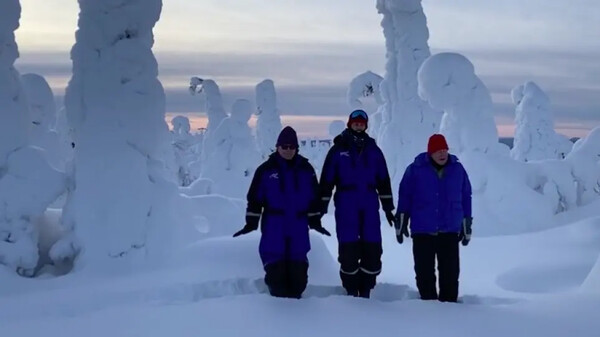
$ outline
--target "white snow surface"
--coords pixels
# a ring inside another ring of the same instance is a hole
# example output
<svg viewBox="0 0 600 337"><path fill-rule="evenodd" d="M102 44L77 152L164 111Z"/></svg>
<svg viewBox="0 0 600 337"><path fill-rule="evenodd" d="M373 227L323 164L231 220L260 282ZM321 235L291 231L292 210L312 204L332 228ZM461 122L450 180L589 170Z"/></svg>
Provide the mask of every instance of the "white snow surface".
<svg viewBox="0 0 600 337"><path fill-rule="evenodd" d="M59 278L22 280L0 270L0 278L4 285L0 290L0 323L6 336L33 337L59 330L61 336L124 336L141 335L149 337L169 335L186 336L208 335L281 336L306 336L308 329L313 336L372 334L376 330L378 336L396 336L400 333L423 336L568 336L596 336L600 323L596 318L600 305L600 295L592 282L597 279L597 263L600 252L600 218L596 217L566 225L552 230L513 236L474 238L468 247L461 248L461 303L453 304L419 300L415 287L410 240L403 245L396 244L392 229L384 228L383 272L370 299L346 297L340 285L335 257L337 246L334 239L311 234L309 284L301 300L281 299L268 296L257 251L259 234L255 232L241 238L219 237L201 241L178 249L172 258L159 265L151 265L108 275L72 274ZM324 226L333 230L332 216L324 217Z"/></svg>

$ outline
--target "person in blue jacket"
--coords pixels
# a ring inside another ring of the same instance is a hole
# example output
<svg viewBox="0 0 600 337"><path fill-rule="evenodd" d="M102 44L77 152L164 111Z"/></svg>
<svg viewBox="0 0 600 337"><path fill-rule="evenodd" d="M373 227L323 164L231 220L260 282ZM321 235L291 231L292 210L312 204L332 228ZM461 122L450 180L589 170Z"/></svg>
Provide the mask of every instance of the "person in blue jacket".
<svg viewBox="0 0 600 337"><path fill-rule="evenodd" d="M257 230L260 220L262 236L259 245L259 252L265 271L265 281L271 295L277 297L300 298L307 285L308 277L308 262L307 255L310 250L309 228L328 236L331 234L321 226L319 187L315 171L307 159L298 154L298 140L295 130L288 126L281 131L276 144L277 150L261 165L257 168L247 195L246 226L232 236L236 237Z"/></svg>
<svg viewBox="0 0 600 337"><path fill-rule="evenodd" d="M427 152L419 154L407 168L399 186L396 234L398 242L402 243L404 237L408 237L410 228L413 244L414 269L416 274L416 282L421 298L425 300L439 300L445 302L456 302L458 297L460 264L459 259L459 241L465 246L469 243L472 231L471 185L467 173L457 157L448 153L448 146L443 134L434 134L429 139ZM437 291L435 269L437 257L439 277L439 297Z"/></svg>
<svg viewBox="0 0 600 337"><path fill-rule="evenodd" d="M338 260L340 264L340 276L343 286L349 295L368 298L382 267L381 259L382 251L381 225L379 212L380 202L390 225L395 222L393 199L389 174L384 156L374 139L365 132L368 126L368 115L362 110L355 110L350 114L346 129L334 139L334 144L328 153L323 167L320 180L322 203L321 213L325 214L334 189L335 216L338 244Z"/></svg>

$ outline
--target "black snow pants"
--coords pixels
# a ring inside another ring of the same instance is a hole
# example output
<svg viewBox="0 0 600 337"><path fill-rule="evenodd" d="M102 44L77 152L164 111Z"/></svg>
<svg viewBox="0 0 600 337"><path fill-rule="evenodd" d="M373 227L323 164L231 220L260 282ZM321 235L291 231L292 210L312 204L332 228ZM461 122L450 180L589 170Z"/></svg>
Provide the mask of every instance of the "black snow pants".
<svg viewBox="0 0 600 337"><path fill-rule="evenodd" d="M456 302L458 295L460 266L459 257L459 242L457 233L440 233L436 235L422 234L412 234L414 263L414 268L416 275L416 283L422 300L427 300L437 299L443 302ZM439 297L436 287L436 276L435 272L436 260L439 277Z"/></svg>
<svg viewBox="0 0 600 337"><path fill-rule="evenodd" d="M300 299L307 286L308 280L308 269L309 265L307 260L303 261L286 259L264 265L265 275L264 279L271 295L276 297L295 298ZM286 242L286 248L288 246Z"/></svg>
<svg viewBox="0 0 600 337"><path fill-rule="evenodd" d="M338 260L340 264L340 276L343 286L349 295L370 298L370 291L376 286L376 277L380 274L382 266L381 258L382 254L382 246L381 242L375 242L355 241L357 242L340 243L338 247Z"/></svg>

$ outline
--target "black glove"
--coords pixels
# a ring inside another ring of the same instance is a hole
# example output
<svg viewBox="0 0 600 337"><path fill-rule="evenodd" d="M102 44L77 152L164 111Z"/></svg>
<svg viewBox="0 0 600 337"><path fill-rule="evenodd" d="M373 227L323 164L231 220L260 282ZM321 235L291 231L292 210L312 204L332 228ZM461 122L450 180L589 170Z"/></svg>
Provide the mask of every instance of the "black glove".
<svg viewBox="0 0 600 337"><path fill-rule="evenodd" d="M260 216L250 215L246 215L246 225L239 231L234 234L233 237L237 237L238 236L247 234L253 231L258 229L258 227Z"/></svg>
<svg viewBox="0 0 600 337"><path fill-rule="evenodd" d="M242 228L242 229L234 234L233 237L238 237L238 236L247 234L257 229L257 228L251 225L247 224Z"/></svg>
<svg viewBox="0 0 600 337"><path fill-rule="evenodd" d="M314 230L318 232L323 235L330 236L332 235L326 230L326 229L322 227L321 221L319 216L314 216L309 218L309 228Z"/></svg>
<svg viewBox="0 0 600 337"><path fill-rule="evenodd" d="M388 222L390 226L390 227L394 227L396 223L396 218L393 213L392 211L385 211L385 215Z"/></svg>
<svg viewBox="0 0 600 337"><path fill-rule="evenodd" d="M462 224L462 228L461 232L459 236L459 240L463 246L467 246L469 243L471 238L472 230L472 218L468 217L470 218L464 218Z"/></svg>
<svg viewBox="0 0 600 337"><path fill-rule="evenodd" d="M399 244L403 244L404 236L409 237L410 236L409 231L408 229L410 216L408 214L404 213L398 213L396 216L395 225L396 233L396 237Z"/></svg>

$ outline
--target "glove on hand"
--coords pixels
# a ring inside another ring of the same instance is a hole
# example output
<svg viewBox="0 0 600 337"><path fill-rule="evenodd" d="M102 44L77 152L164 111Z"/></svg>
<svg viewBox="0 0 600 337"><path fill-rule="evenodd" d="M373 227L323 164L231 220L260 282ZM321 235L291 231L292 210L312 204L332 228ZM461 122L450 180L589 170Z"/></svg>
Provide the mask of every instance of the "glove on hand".
<svg viewBox="0 0 600 337"><path fill-rule="evenodd" d="M314 230L318 232L323 235L330 236L332 235L326 230L326 229L322 227L321 221L319 216L315 216L310 218L309 219L309 228Z"/></svg>
<svg viewBox="0 0 600 337"><path fill-rule="evenodd" d="M404 237L409 237L410 235L408 229L410 216L408 214L402 213L398 213L396 216L395 224L396 232L396 237L399 244L403 244Z"/></svg>
<svg viewBox="0 0 600 337"><path fill-rule="evenodd" d="M240 231L236 232L233 236L234 238L239 236L247 234L257 229L258 229L258 224L254 225L255 224L246 224Z"/></svg>
<svg viewBox="0 0 600 337"><path fill-rule="evenodd" d="M464 218L462 224L462 229L458 239L461 241L462 246L467 246L469 243L471 238L472 230L472 218Z"/></svg>
<svg viewBox="0 0 600 337"><path fill-rule="evenodd" d="M396 224L396 218L393 213L392 211L386 211L385 214L387 220L390 226L390 227L394 227Z"/></svg>

